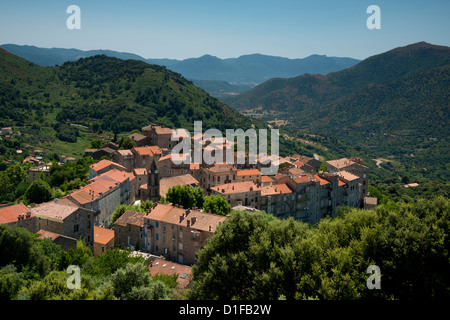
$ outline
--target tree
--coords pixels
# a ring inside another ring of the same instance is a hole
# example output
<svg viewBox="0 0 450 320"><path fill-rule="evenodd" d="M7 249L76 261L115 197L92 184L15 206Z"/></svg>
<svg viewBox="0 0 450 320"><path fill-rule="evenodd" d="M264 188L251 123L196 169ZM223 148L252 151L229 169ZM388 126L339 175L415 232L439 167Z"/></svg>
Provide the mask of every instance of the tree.
<svg viewBox="0 0 450 320"><path fill-rule="evenodd" d="M10 264L0 269L0 300L12 300L16 298L21 287L25 285L25 281L23 278L23 274L19 273L14 265Z"/></svg>
<svg viewBox="0 0 450 320"><path fill-rule="evenodd" d="M48 183L40 179L33 181L29 187L28 188L24 195L24 200L27 204L34 203L40 203L50 201L52 198L52 191Z"/></svg>
<svg viewBox="0 0 450 320"><path fill-rule="evenodd" d="M189 209L195 207L202 207L198 204L202 203L203 197L203 191L199 187L195 187L185 186L176 185L176 186L169 188L166 194L165 200L170 203L182 205L184 209Z"/></svg>
<svg viewBox="0 0 450 320"><path fill-rule="evenodd" d="M280 220L260 212L232 212L230 217L219 227L203 248L199 250L197 263L193 267L192 289L187 298L196 299L276 299L280 297L290 299L448 299L450 295L449 255L450 199L439 197L432 200L420 200L411 203L381 204L376 211L348 208L339 217L322 219L315 227L292 219ZM372 265L379 266L381 273L381 290L368 290L366 283L368 279L367 268Z"/></svg>
<svg viewBox="0 0 450 320"><path fill-rule="evenodd" d="M93 149L100 149L102 145L102 140L98 139L95 139L91 140L90 148Z"/></svg>
<svg viewBox="0 0 450 320"><path fill-rule="evenodd" d="M111 276L111 282L113 287L114 295L122 300L146 300L155 299L155 300L167 298L172 291L168 288L160 281L151 281L148 268L145 264L137 263L132 264L128 263L126 266L119 269Z"/></svg>
<svg viewBox="0 0 450 320"><path fill-rule="evenodd" d="M231 207L231 206L222 195L212 195L211 196L207 196L204 198L203 211L205 212L209 212L220 215L226 215L230 213Z"/></svg>
<svg viewBox="0 0 450 320"><path fill-rule="evenodd" d="M36 245L35 235L23 228L7 225L9 224L0 224L0 266L5 266L12 263L20 272L27 270L28 274L36 274L39 276L43 276L49 272L50 264L42 248Z"/></svg>

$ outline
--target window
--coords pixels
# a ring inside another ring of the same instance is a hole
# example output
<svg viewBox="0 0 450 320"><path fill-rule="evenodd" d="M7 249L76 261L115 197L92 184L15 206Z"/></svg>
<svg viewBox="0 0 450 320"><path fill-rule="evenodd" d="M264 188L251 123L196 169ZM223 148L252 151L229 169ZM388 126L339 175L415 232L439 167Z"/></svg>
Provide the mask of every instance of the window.
<svg viewBox="0 0 450 320"><path fill-rule="evenodd" d="M77 224L75 225L74 226L74 232L78 232L79 230L79 225Z"/></svg>
<svg viewBox="0 0 450 320"><path fill-rule="evenodd" d="M155 223L155 227L158 228L159 227L159 223L157 220Z"/></svg>
<svg viewBox="0 0 450 320"><path fill-rule="evenodd" d="M157 232L155 235L155 240L159 240L159 235Z"/></svg>
<svg viewBox="0 0 450 320"><path fill-rule="evenodd" d="M179 250L183 250L183 243L179 243L179 247L178 245Z"/></svg>

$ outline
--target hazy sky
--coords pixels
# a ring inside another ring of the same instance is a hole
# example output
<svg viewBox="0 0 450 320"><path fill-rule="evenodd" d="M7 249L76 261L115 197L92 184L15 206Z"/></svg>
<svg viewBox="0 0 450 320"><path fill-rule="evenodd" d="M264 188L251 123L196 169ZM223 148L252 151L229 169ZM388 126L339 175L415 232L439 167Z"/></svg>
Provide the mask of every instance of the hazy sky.
<svg viewBox="0 0 450 320"><path fill-rule="evenodd" d="M109 0L28 0L2 1L0 12L0 44L10 43L32 45L43 47L77 48L82 50L105 49L135 53L147 58L169 58L182 59L209 54L224 58L237 57L244 54L258 53L293 58L302 58L312 54L321 54L362 59L401 46L421 41L442 45L450 46L450 0L410 1L386 0L328 0L304 1L278 0L274 1L258 0L132 0L125 1ZM65 24L70 15L66 13L67 7L73 4L81 8L81 30L69 30ZM378 5L381 10L381 30L370 30L365 26L370 14L365 12L370 5Z"/></svg>

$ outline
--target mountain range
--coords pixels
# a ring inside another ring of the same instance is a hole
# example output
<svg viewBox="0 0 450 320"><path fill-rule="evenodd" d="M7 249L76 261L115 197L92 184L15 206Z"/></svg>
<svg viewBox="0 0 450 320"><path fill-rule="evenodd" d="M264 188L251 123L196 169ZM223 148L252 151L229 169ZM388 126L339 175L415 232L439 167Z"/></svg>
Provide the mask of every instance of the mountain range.
<svg viewBox="0 0 450 320"><path fill-rule="evenodd" d="M435 176L450 178L448 165L450 158L449 151L450 121L449 103L450 93L450 48L419 42L370 57L347 69L325 75L309 74L287 79L271 79L240 95L224 99L227 104L244 114L280 124L284 124L286 128L337 137L350 144L366 150L375 156L390 157L391 162L411 166L406 169L429 175L432 168L444 168Z"/></svg>
<svg viewBox="0 0 450 320"><path fill-rule="evenodd" d="M211 55L204 55L200 57L182 60L170 59L146 59L136 54L106 50L94 50L84 51L76 49L50 48L41 48L33 46L24 46L12 44L4 44L0 47L27 60L42 66L51 66L60 65L68 61L72 61L100 54L121 59L131 59L144 61L151 64L162 65L173 71L180 73L186 78L192 81L214 96L221 96L230 92L235 92L239 93L247 90L255 85L275 77L295 77L306 73L325 74L347 68L356 64L360 61L352 58L329 57L322 55L312 55L302 59L291 59L280 57L257 54L244 55L236 58L221 59Z"/></svg>

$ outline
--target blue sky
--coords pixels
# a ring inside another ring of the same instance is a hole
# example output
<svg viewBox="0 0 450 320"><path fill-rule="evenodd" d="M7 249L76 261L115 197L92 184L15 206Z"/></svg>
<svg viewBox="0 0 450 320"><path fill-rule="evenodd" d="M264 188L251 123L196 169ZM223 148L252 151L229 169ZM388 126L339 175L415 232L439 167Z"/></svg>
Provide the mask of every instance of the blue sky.
<svg viewBox="0 0 450 320"><path fill-rule="evenodd" d="M105 49L135 53L147 58L167 58L182 59L209 54L224 58L237 57L244 54L258 53L293 58L302 58L312 54L321 54L362 59L398 47L421 41L425 41L434 44L450 46L450 0L413 1L387 0L326 0L306 1L278 0L274 1L258 0L130 0L126 1L108 0L31 0L17 0L2 3L0 13L0 44L9 43L33 45L43 47L77 48L82 50ZM378 5L381 10L381 30L370 30L365 26L368 15L365 10L371 5ZM77 4L81 10L81 30L69 30L65 25L69 16L66 12L67 6Z"/></svg>

